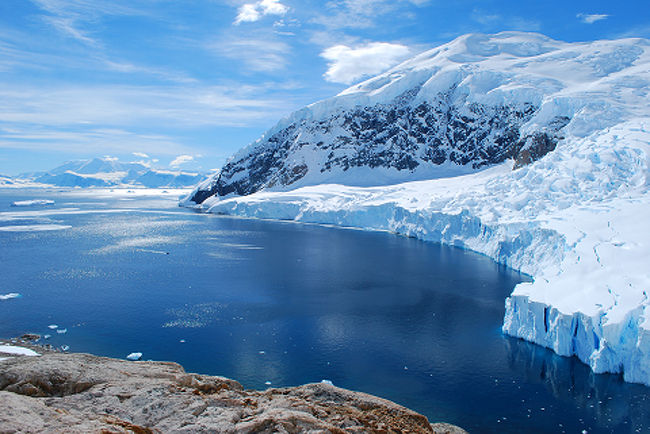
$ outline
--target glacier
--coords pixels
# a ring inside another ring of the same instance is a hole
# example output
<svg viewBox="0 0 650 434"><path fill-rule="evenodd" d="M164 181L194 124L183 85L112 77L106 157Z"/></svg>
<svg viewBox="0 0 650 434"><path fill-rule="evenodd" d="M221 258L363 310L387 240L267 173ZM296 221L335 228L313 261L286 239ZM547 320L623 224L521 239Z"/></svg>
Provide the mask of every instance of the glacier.
<svg viewBox="0 0 650 434"><path fill-rule="evenodd" d="M311 105L283 120L263 137L268 137L306 119L318 121L346 108L382 104L415 87L418 99L429 100L451 89L465 100L493 106L506 103L531 104L537 109L519 128L523 137L545 129L551 120L566 116L568 122L556 131L557 142L552 150L521 165L513 158L469 169L447 161L440 165L442 175L436 177L434 165L424 168L427 174L419 177L417 168L403 172L394 167L356 167L337 180L336 171L328 172L317 159L304 162L309 173L294 183L265 185L252 194L237 196L233 190L224 195L215 194L220 173L205 181L180 203L219 214L268 219L279 219L385 231L471 249L531 276L534 281L518 284L505 302L503 333L542 345L564 356L576 356L598 373L619 373L627 381L650 385L650 303L647 294L650 284L650 233L647 220L650 209L650 41L635 39L568 44L534 34L508 32L495 35L466 35L450 43L420 55L379 76L344 91L339 96ZM239 152L231 162L270 146L261 139Z"/></svg>

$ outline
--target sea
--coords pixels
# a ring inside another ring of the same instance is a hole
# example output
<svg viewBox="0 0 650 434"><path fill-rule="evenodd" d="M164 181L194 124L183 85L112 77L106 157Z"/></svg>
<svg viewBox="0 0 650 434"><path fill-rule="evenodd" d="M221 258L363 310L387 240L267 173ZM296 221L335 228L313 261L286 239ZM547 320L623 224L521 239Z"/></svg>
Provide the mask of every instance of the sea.
<svg viewBox="0 0 650 434"><path fill-rule="evenodd" d="M474 433L650 433L650 387L626 383L617 375L595 374L576 358L559 357L550 350L502 334L504 301L516 285L531 278L471 251L382 232L212 215L178 206L179 191L127 190L32 189L0 188L0 337L6 339L28 333L41 334L41 341L58 349L121 358L138 351L143 359L179 362L189 372L230 377L253 389L293 386L326 380L337 386L381 396L426 415L431 422L452 422Z"/></svg>

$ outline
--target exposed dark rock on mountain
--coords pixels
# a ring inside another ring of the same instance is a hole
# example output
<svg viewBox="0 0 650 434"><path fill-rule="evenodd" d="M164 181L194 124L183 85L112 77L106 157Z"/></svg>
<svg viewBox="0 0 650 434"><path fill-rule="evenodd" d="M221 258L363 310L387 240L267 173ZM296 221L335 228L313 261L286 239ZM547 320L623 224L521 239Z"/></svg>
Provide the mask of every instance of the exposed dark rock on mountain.
<svg viewBox="0 0 650 434"><path fill-rule="evenodd" d="M523 134L519 129L536 114L537 108L531 104L490 106L475 103L459 105L453 103L450 93L442 94L434 101L414 103L418 88L397 97L392 103L339 111L320 121L304 120L290 125L271 135L245 155L226 164L209 189L196 191L191 200L200 204L209 196L248 195L265 188L288 187L305 177L310 170L326 175L336 169L344 172L363 167L391 169L403 173L405 177L420 166L433 166L451 163L476 169L514 159L518 167L539 159L554 149L560 137L559 131L570 121L565 117L557 117L543 129L532 134ZM308 154L318 163L310 166L298 156Z"/></svg>

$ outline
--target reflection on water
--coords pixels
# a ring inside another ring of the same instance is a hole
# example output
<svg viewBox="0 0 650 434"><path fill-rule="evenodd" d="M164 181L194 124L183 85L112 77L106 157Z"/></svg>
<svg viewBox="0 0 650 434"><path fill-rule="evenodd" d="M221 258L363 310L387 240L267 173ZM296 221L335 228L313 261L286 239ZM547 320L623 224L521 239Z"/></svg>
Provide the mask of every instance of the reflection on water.
<svg viewBox="0 0 650 434"><path fill-rule="evenodd" d="M518 339L506 339L509 352L508 364L512 370L523 374L529 384L543 384L558 401L577 407L596 420L602 425L612 428L613 432L647 432L649 395L647 387L624 382L621 375L597 375L575 357L559 357L550 350Z"/></svg>

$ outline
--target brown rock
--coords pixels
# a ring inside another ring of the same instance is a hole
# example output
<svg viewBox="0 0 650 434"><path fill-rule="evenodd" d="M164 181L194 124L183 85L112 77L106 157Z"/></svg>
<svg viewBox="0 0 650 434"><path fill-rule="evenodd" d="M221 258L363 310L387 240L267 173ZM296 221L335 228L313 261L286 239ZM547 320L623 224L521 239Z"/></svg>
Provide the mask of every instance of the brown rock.
<svg viewBox="0 0 650 434"><path fill-rule="evenodd" d="M40 357L18 357L0 362L0 433L19 432L124 432L147 433L159 432L282 433L356 433L365 432L388 433L465 433L460 428L444 424L430 424L426 417L386 400L362 393L350 391L325 384L312 384L291 388L273 388L265 391L245 390L238 382L222 377L187 374L179 364L162 362L131 362L80 354L47 353Z"/></svg>

